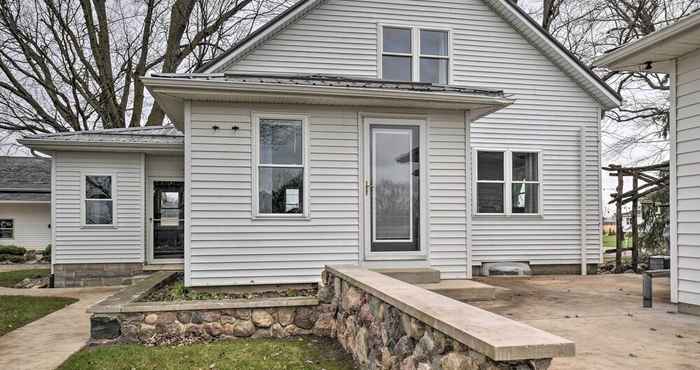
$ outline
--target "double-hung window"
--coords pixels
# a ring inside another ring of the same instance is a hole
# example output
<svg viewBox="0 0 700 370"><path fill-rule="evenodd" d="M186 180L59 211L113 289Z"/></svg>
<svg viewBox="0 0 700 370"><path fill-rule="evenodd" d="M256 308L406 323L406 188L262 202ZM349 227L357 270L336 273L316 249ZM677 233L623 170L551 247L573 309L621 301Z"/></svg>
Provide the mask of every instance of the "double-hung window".
<svg viewBox="0 0 700 370"><path fill-rule="evenodd" d="M14 221L11 219L0 219L0 239L13 239L14 237Z"/></svg>
<svg viewBox="0 0 700 370"><path fill-rule="evenodd" d="M257 202L256 211L257 216L306 216L308 206L305 203L305 180L307 175L305 146L307 138L305 132L306 121L305 117L283 116L259 116L255 118L257 143L256 150Z"/></svg>
<svg viewBox="0 0 700 370"><path fill-rule="evenodd" d="M476 150L476 171L475 206L477 214L541 214L541 182L540 167L541 157L539 152L518 151Z"/></svg>
<svg viewBox="0 0 700 370"><path fill-rule="evenodd" d="M448 31L442 30L425 29L416 27L382 26L381 55L381 76L384 80L429 82L436 84L449 84L449 69L450 61L449 52L450 44Z"/></svg>
<svg viewBox="0 0 700 370"><path fill-rule="evenodd" d="M113 225L114 223L114 178L112 175L83 175L83 210L84 224L89 226L106 225Z"/></svg>

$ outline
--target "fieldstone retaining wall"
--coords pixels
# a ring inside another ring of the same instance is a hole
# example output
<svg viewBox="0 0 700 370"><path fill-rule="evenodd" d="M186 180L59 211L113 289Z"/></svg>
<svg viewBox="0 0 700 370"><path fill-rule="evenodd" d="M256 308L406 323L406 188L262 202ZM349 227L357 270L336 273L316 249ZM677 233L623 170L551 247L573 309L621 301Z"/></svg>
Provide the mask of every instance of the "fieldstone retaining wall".
<svg viewBox="0 0 700 370"><path fill-rule="evenodd" d="M362 367L367 369L396 370L501 370L510 369L525 370L530 369L539 370L548 368L552 359L539 359L497 362L470 348L444 333L431 327L391 305L327 271L324 279L328 286L334 286L334 296L333 301L338 303L335 319L335 336L344 349L349 352Z"/></svg>
<svg viewBox="0 0 700 370"><path fill-rule="evenodd" d="M126 289L89 309L93 314L91 321L91 334L93 342L133 342L153 345L183 343L232 338L281 338L304 335L336 338L345 350L350 353L362 369L383 370L540 370L549 368L551 357L574 355L574 343L545 332L429 292L422 289L358 267L326 268L316 297L271 298L267 299L172 302L138 302L139 298L169 276L160 272L134 286ZM456 315L468 315L470 322L454 320ZM427 300L431 303L419 309Z"/></svg>

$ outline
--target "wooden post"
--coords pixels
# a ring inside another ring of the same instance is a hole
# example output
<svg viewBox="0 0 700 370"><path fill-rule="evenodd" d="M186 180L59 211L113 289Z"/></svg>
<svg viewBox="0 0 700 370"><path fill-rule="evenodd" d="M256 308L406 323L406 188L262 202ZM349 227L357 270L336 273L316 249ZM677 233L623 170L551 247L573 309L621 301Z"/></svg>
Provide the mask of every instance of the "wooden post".
<svg viewBox="0 0 700 370"><path fill-rule="evenodd" d="M622 207L622 198L624 183L624 178L622 170L618 169L617 175L618 179L617 191L616 208L616 249L615 272L622 272L622 251L624 239Z"/></svg>
<svg viewBox="0 0 700 370"><path fill-rule="evenodd" d="M639 257L638 232L638 225L637 221L638 211L638 205L639 201L637 197L632 202L631 217L632 239L632 263L634 271L637 272L638 270ZM632 185L635 192L638 188L638 182L639 172L635 171L633 174L633 181Z"/></svg>

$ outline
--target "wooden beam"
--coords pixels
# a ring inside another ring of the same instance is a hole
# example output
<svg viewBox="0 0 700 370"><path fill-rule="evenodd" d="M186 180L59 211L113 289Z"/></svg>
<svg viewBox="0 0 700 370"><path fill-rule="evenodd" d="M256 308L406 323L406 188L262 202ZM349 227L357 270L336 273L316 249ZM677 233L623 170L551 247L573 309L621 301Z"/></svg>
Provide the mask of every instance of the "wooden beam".
<svg viewBox="0 0 700 370"><path fill-rule="evenodd" d="M622 272L622 251L624 239L624 233L622 224L623 219L622 212L622 201L620 197L617 197L616 204L616 246L615 269L616 272ZM624 176L622 172L618 172L617 194L622 194L624 187Z"/></svg>
<svg viewBox="0 0 700 370"><path fill-rule="evenodd" d="M638 198L635 198L632 202L631 218L632 236L632 259L633 271L638 272L639 255L637 214L638 210ZM638 184L639 174L635 173L633 177L632 183L633 191L637 192L639 187Z"/></svg>

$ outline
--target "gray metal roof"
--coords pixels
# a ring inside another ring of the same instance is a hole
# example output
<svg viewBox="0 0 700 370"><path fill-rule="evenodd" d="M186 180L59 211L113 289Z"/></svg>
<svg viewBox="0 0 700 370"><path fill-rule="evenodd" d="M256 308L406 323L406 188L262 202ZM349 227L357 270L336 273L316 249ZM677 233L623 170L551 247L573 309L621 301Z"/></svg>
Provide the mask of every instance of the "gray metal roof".
<svg viewBox="0 0 700 370"><path fill-rule="evenodd" d="M19 157L3 157L0 157L0 201L50 201L51 177L51 158Z"/></svg>
<svg viewBox="0 0 700 370"><path fill-rule="evenodd" d="M133 128L106 129L102 130L84 131L60 133L41 134L26 136L21 140L66 143L118 143L141 144L184 144L184 134L171 125L166 125L162 126L153 126Z"/></svg>
<svg viewBox="0 0 700 370"><path fill-rule="evenodd" d="M498 97L506 97L502 90L491 90L452 85L443 85L424 82L399 81L320 74L239 74L235 73L215 74L161 74L153 73L152 77L180 78L228 81L239 83L254 83L329 87L342 87L376 89L410 91L446 93L452 93Z"/></svg>

